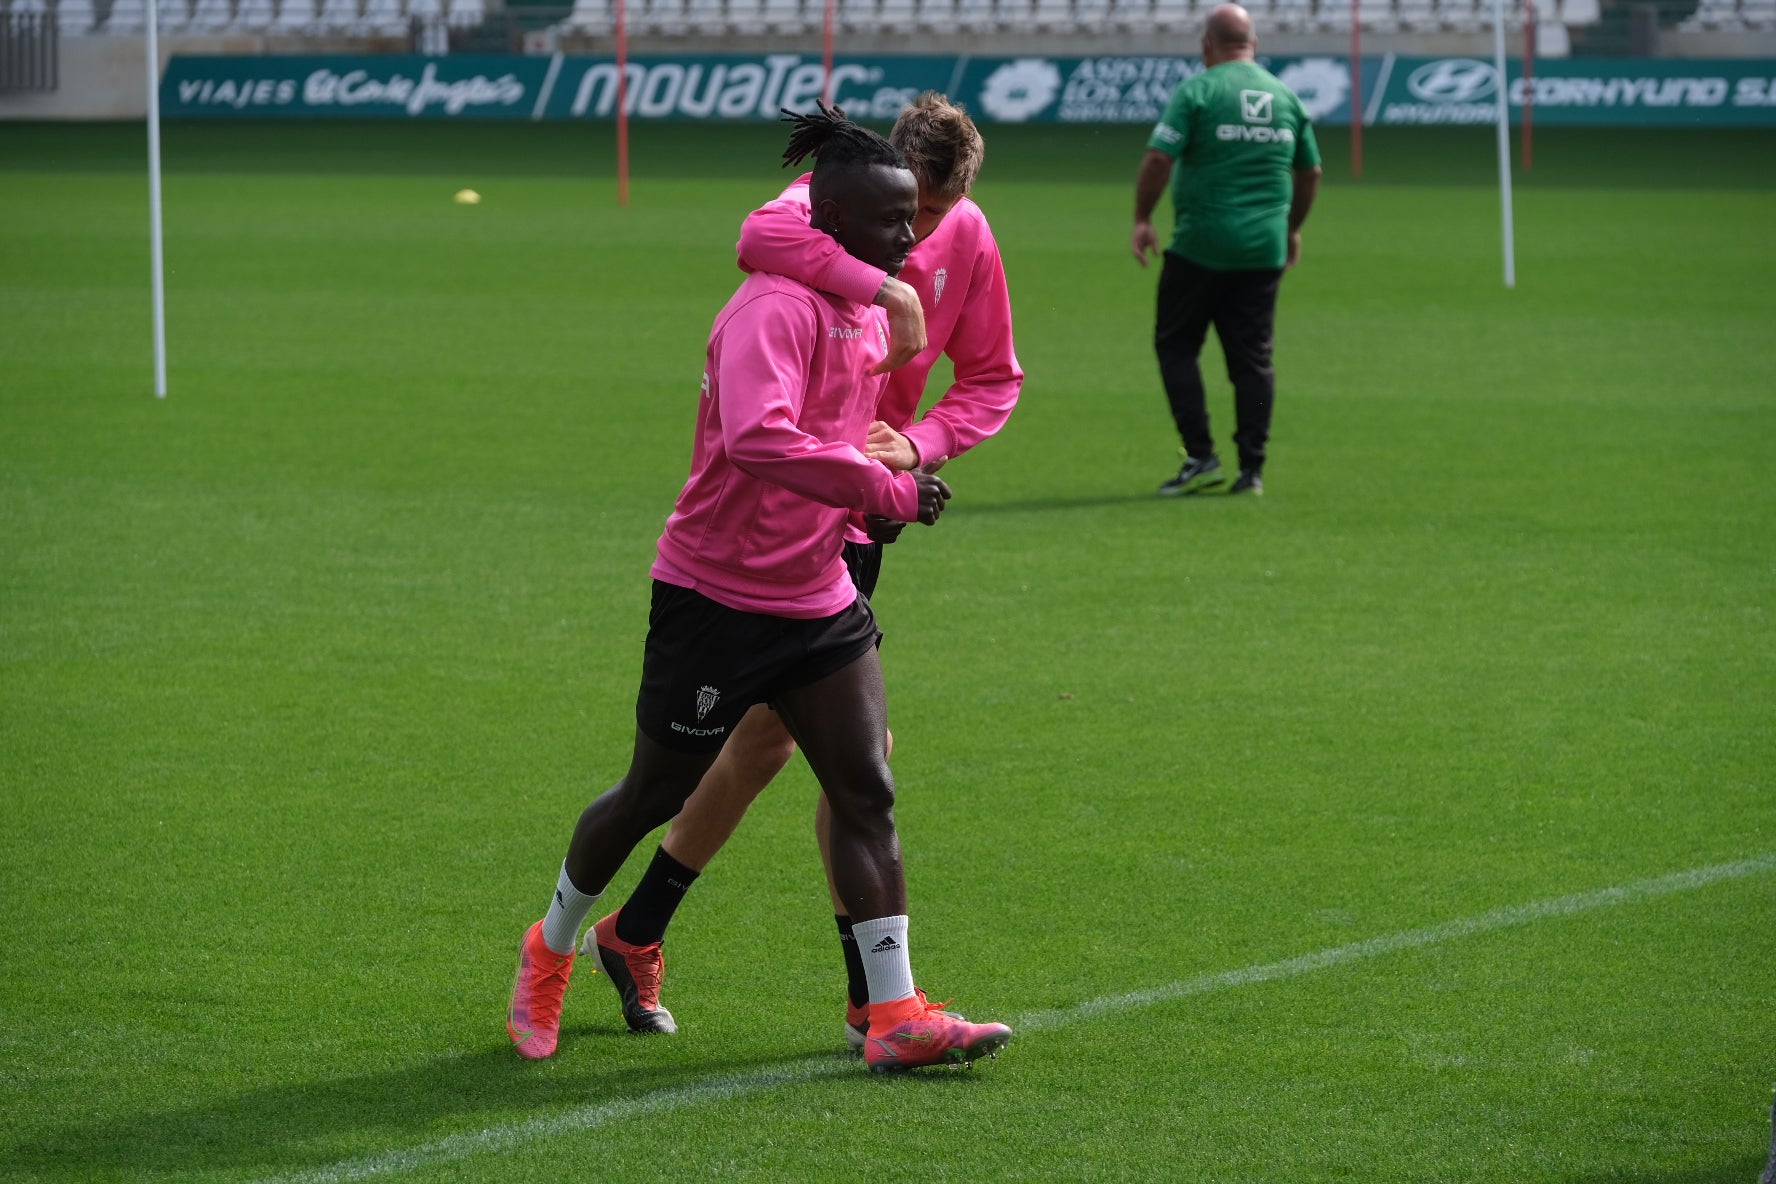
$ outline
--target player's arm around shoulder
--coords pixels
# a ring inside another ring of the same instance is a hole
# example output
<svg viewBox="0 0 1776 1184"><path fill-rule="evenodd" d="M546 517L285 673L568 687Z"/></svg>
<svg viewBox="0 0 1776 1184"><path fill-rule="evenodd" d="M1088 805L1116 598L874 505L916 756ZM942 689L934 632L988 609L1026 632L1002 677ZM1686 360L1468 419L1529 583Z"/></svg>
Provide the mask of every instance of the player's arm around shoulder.
<svg viewBox="0 0 1776 1184"><path fill-rule="evenodd" d="M874 303L887 273L848 254L833 237L811 226L809 194L805 177L790 186L778 197L744 218L736 250L741 269L783 276L858 304Z"/></svg>

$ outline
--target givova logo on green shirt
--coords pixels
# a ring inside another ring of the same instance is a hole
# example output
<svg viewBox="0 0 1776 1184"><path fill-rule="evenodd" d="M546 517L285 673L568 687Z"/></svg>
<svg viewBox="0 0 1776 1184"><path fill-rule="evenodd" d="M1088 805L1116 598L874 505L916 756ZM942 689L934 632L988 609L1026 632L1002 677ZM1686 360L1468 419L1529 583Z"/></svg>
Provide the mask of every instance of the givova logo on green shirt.
<svg viewBox="0 0 1776 1184"><path fill-rule="evenodd" d="M1221 124L1216 127L1216 138L1225 142L1232 141L1289 144L1295 141L1293 129L1270 127L1274 117L1274 94L1270 91L1242 89L1239 94L1243 124Z"/></svg>

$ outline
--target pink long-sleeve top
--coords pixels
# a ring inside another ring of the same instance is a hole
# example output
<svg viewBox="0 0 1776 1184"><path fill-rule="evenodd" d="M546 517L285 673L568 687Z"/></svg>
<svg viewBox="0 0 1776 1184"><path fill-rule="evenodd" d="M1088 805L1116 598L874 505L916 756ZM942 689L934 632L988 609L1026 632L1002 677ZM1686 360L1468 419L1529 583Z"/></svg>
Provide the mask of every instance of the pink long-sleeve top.
<svg viewBox="0 0 1776 1184"><path fill-rule="evenodd" d="M1014 351L1010 299L999 250L982 210L965 196L911 254L898 278L917 290L926 318L927 348L912 361L890 373L876 417L911 438L923 462L956 457L999 431L1013 411L1025 377ZM737 249L742 269L787 276L859 304L872 304L887 273L847 254L831 237L810 227L809 175L803 176L744 221ZM943 353L951 358L955 382L918 422L913 421L932 367Z"/></svg>
<svg viewBox="0 0 1776 1184"><path fill-rule="evenodd" d="M717 317L709 338L690 474L661 535L652 575L742 611L797 618L827 617L846 608L857 595L842 558L842 530L851 512L878 514L906 522L918 519L918 491L911 474L897 473L862 454L884 380L867 374L887 353L886 316L884 310L812 289L788 277L758 273L748 277Z"/></svg>

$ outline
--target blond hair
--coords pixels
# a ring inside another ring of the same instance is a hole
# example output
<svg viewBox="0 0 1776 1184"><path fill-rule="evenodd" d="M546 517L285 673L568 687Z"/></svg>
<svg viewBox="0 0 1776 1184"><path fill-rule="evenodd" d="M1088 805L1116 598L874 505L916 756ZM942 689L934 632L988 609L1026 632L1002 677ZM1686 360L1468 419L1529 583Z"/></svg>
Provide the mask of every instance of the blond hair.
<svg viewBox="0 0 1776 1184"><path fill-rule="evenodd" d="M961 197L971 190L984 158L984 142L965 108L933 90L920 93L899 117L889 135L889 141L902 152L915 175L930 192L947 197Z"/></svg>

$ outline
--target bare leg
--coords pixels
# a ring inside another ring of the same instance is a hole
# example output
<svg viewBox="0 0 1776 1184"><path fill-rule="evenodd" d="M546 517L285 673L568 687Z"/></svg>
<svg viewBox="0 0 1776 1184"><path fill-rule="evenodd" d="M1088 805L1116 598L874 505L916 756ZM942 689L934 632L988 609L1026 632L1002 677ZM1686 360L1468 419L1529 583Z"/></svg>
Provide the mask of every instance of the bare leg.
<svg viewBox="0 0 1776 1184"><path fill-rule="evenodd" d="M621 780L586 807L577 823L564 864L572 883L588 896L601 893L634 848L650 831L675 816L717 757L715 753L681 753L666 748L637 731L630 769Z"/></svg>
<svg viewBox="0 0 1776 1184"><path fill-rule="evenodd" d="M795 743L776 713L761 703L751 708L732 732L715 761L673 821L661 845L671 858L700 873L729 839L757 796L781 771L795 752Z"/></svg>
<svg viewBox="0 0 1776 1184"><path fill-rule="evenodd" d="M830 805L824 792L817 798L815 827L817 840L825 872L831 900L835 915L843 917L847 915L833 877L830 834L832 816ZM893 745L892 731L887 731L885 742L885 759L891 757Z"/></svg>
<svg viewBox="0 0 1776 1184"><path fill-rule="evenodd" d="M899 845L893 817L894 784L886 762L886 701L877 653L872 649L844 669L780 698L778 706L822 787L831 813L829 843L832 881L843 913L859 921L906 914L906 892Z"/></svg>

